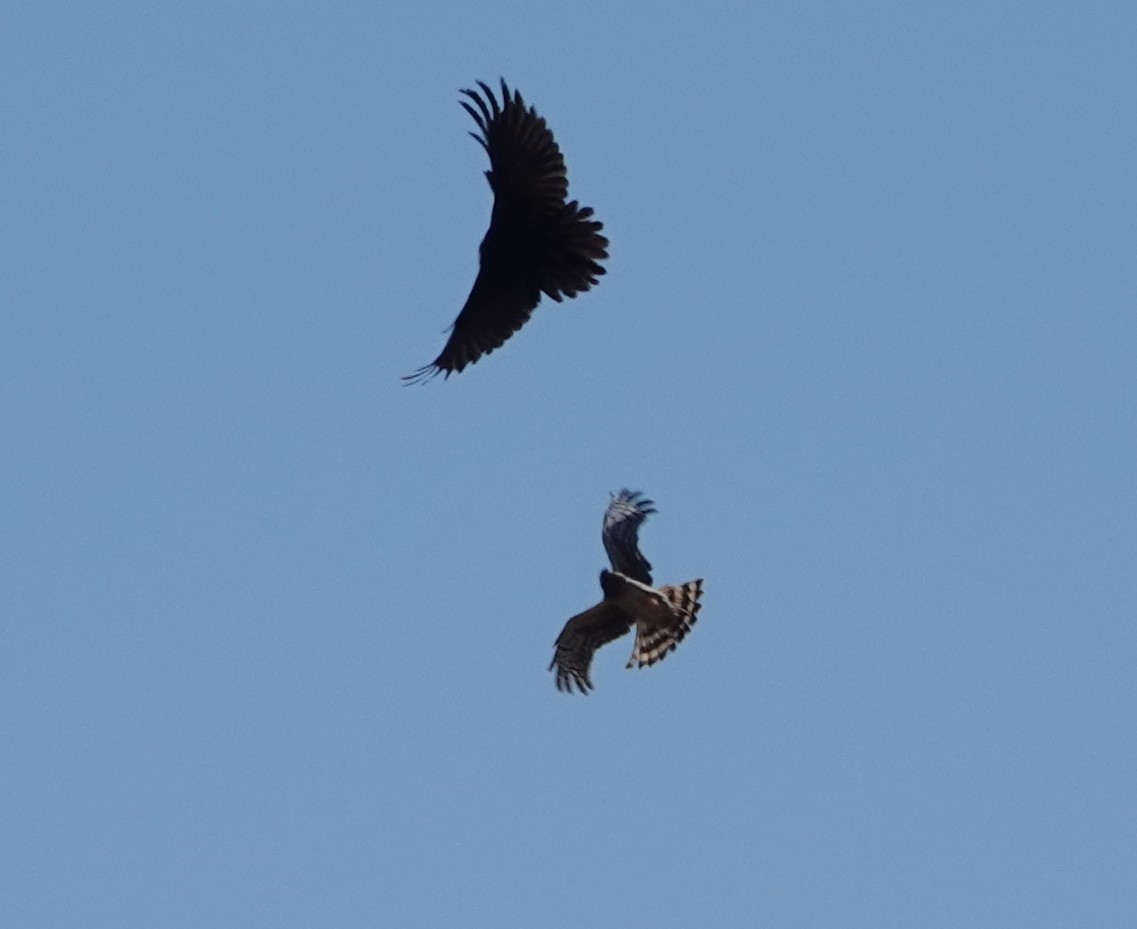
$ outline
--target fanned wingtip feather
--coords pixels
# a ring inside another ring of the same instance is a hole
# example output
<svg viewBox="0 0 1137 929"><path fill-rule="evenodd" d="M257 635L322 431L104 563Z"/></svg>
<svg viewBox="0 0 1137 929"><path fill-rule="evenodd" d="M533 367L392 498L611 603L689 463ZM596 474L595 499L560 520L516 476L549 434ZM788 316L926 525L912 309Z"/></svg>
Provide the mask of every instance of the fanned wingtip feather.
<svg viewBox="0 0 1137 929"><path fill-rule="evenodd" d="M432 380L440 374L444 373L444 380L449 377L450 371L444 369L436 363L432 363L418 369L410 374L400 378L404 386L408 386L422 384Z"/></svg>
<svg viewBox="0 0 1137 929"><path fill-rule="evenodd" d="M555 655L549 666L549 670L556 668L555 683L558 692L571 694L577 692L587 696L593 688L591 681L586 673L582 673L576 668L559 667ZM574 683L577 688L574 692Z"/></svg>

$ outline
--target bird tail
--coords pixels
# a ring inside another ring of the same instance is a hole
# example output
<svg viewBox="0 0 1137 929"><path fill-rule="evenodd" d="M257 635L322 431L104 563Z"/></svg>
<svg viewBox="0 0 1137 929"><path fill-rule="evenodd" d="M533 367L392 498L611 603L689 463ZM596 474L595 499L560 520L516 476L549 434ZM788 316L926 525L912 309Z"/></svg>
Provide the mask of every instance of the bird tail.
<svg viewBox="0 0 1137 929"><path fill-rule="evenodd" d="M661 660L683 640L697 620L697 614L701 607L700 599L703 592L703 579L699 579L676 586L666 586L659 588L659 592L672 609L671 619L663 624L649 628L637 625L635 647L626 667L648 667Z"/></svg>
<svg viewBox="0 0 1137 929"><path fill-rule="evenodd" d="M572 298L596 285L599 277L606 272L600 262L607 258L608 239L600 234L604 224L593 219L593 209L580 206L575 200L562 205L548 221L549 228L541 252L534 269L537 286L554 301L560 302L565 297Z"/></svg>

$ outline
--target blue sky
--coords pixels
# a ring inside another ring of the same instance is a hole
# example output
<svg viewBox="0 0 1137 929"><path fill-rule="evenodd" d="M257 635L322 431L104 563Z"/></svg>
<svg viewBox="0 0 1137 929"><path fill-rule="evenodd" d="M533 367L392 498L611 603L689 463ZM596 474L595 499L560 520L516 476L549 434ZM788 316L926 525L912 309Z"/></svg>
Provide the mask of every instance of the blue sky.
<svg viewBox="0 0 1137 929"><path fill-rule="evenodd" d="M1132 4L564 4L64 4L15 1L0 18L0 392L0 620L0 924L78 927L785 927L1132 926L1137 920L1137 742L1133 726L1137 601L1137 118ZM501 350L450 381L404 389L398 379L435 357L472 281L491 198L457 89L505 75L549 120L567 156L572 195L595 207L612 241L608 277L578 301L546 306ZM642 488L659 506L640 538L661 582L706 578L702 622L674 656L650 671L624 672L630 640L599 652L590 698L559 695L546 668L561 623L599 598L600 523L610 490Z"/></svg>

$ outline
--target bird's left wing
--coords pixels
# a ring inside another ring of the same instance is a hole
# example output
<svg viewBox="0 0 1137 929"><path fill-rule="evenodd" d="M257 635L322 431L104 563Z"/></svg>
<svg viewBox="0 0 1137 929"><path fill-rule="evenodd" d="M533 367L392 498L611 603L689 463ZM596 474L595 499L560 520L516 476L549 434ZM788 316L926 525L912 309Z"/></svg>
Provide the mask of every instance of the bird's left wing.
<svg viewBox="0 0 1137 929"><path fill-rule="evenodd" d="M556 685L559 691L572 693L574 684L581 693L587 694L593 687L590 677L590 665L597 649L627 633L632 625L632 618L612 603L605 601L569 619L555 643L555 653L549 669L556 668Z"/></svg>

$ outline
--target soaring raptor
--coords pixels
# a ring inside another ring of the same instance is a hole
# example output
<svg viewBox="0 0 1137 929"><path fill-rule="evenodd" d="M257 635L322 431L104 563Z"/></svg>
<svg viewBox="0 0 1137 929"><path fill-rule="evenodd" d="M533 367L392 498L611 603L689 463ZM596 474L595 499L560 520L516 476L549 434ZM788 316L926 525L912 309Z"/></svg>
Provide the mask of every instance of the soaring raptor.
<svg viewBox="0 0 1137 929"><path fill-rule="evenodd" d="M494 196L490 226L480 246L480 269L465 304L454 323L448 340L436 360L403 379L409 382L423 381L442 372L447 378L503 345L530 317L543 293L557 302L590 289L606 271L599 262L607 258L608 239L601 235L602 223L591 218L594 210L567 199L567 175L562 153L544 119L502 80L500 104L487 84L477 81L482 93L467 88L460 92L473 102L459 101L481 131L470 133L488 153L491 169L485 172Z"/></svg>
<svg viewBox="0 0 1137 929"><path fill-rule="evenodd" d="M677 647L696 622L703 581L699 579L676 586L652 587L651 565L638 549L638 529L648 515L655 513L654 503L639 493L624 489L612 497L604 518L602 540L613 570L601 570L600 583L604 596L599 604L569 619L555 643L555 654L549 670L556 668L556 683L558 690L572 693L574 684L579 691L586 694L593 688L589 672L595 650L635 628L635 643L627 668L651 666Z"/></svg>

